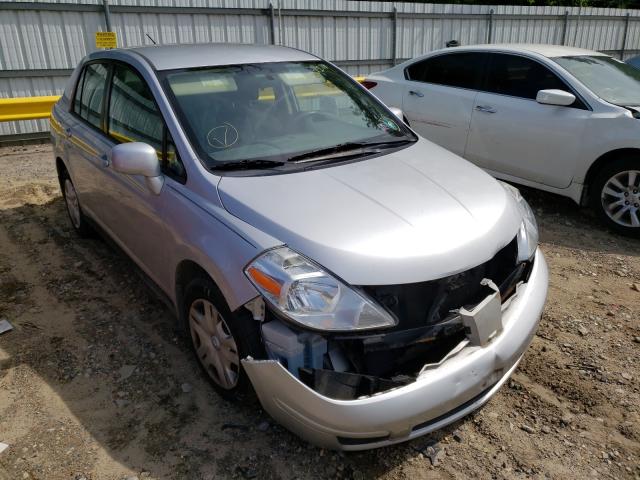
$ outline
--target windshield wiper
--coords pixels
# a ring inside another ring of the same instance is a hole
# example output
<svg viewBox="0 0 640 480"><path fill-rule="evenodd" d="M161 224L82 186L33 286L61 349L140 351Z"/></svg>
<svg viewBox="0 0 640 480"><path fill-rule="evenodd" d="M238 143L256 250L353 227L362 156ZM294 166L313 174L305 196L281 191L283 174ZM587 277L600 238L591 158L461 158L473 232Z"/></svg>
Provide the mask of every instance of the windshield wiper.
<svg viewBox="0 0 640 480"><path fill-rule="evenodd" d="M402 144L415 141L412 139L406 138L402 140L387 141L367 142L348 142L328 147L313 150L288 158L288 162L296 162L300 163L308 161L317 161L336 158L341 158L349 156L366 154L384 148L393 148Z"/></svg>
<svg viewBox="0 0 640 480"><path fill-rule="evenodd" d="M285 165L284 162L275 160L253 159L244 159L246 160L218 162L211 167L214 170L240 170L259 169L272 168Z"/></svg>

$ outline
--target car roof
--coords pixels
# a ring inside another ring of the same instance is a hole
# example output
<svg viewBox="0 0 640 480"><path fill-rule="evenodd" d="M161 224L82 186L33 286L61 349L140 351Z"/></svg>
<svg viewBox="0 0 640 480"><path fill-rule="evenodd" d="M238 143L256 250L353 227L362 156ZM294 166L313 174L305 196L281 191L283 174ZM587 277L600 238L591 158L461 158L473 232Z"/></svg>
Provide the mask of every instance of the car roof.
<svg viewBox="0 0 640 480"><path fill-rule="evenodd" d="M319 60L318 58L308 53L293 48L269 45L240 44L226 43L207 43L203 44L182 44L150 46L122 49L123 53L129 51L139 54L146 58L156 70L163 70L254 63Z"/></svg>
<svg viewBox="0 0 640 480"><path fill-rule="evenodd" d="M474 45L448 48L438 51L496 51L520 53L535 53L549 58L569 56L607 56L600 52L579 48L559 45L539 44L522 44L496 44Z"/></svg>

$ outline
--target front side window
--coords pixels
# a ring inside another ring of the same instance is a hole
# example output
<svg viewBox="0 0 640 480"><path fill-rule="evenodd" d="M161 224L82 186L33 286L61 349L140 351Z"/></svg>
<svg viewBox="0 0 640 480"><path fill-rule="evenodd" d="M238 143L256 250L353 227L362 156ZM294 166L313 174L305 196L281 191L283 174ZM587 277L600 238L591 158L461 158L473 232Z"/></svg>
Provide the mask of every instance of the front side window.
<svg viewBox="0 0 640 480"><path fill-rule="evenodd" d="M288 161L298 154L356 142L391 141L414 135L350 78L335 68L323 62L278 62L168 71L162 74L164 84L193 145L209 169L224 163L261 159Z"/></svg>
<svg viewBox="0 0 640 480"><path fill-rule="evenodd" d="M480 85L482 73L483 73L486 54L475 52L459 53L445 54L432 57L416 63L408 67L405 73L408 80L430 83L453 87L472 89L478 89Z"/></svg>
<svg viewBox="0 0 640 480"><path fill-rule="evenodd" d="M86 66L83 71L79 80L75 96L74 105L74 112L89 123L97 128L101 128L101 120L107 73L107 69L105 65L98 63L93 63Z"/></svg>
<svg viewBox="0 0 640 480"><path fill-rule="evenodd" d="M124 65L116 64L114 68L108 114L108 134L120 142L144 142L155 148L158 152L162 152L163 134L164 124L159 110L148 87L142 78L135 72Z"/></svg>
<svg viewBox="0 0 640 480"><path fill-rule="evenodd" d="M172 139L165 125L160 111L147 84L137 72L122 64L115 64L113 73L107 121L108 133L112 138L119 142L142 142L150 145L156 149L164 173L178 180L183 180L185 176L185 171Z"/></svg>
<svg viewBox="0 0 640 480"><path fill-rule="evenodd" d="M521 56L504 54L492 54L489 63L486 84L486 90L493 93L529 99L535 99L539 90L554 89L567 90L566 84L547 68L538 62Z"/></svg>
<svg viewBox="0 0 640 480"><path fill-rule="evenodd" d="M599 97L608 102L623 106L640 106L640 71L629 65L607 56L571 56L552 59L568 71Z"/></svg>

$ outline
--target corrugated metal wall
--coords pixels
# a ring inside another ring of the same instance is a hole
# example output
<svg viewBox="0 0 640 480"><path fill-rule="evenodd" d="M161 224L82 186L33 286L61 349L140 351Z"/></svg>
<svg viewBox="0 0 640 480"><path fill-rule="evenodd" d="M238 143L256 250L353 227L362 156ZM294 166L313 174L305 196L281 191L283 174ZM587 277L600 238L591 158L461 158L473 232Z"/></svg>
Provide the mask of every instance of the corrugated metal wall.
<svg viewBox="0 0 640 480"><path fill-rule="evenodd" d="M350 74L363 74L387 68L396 62L442 47L449 40L456 39L463 44L512 42L561 43L619 54L628 22L625 57L640 53L640 11L596 8L459 5L339 0L273 0L273 33L268 0L111 0L111 22L121 47L152 44L146 33L160 43L222 42L271 43L273 34L275 42L309 51L339 64ZM94 32L106 30L103 0L41 0L36 2L0 1L0 97L11 97L60 94L70 71L84 55L94 50ZM0 122L0 136L47 131L47 121Z"/></svg>

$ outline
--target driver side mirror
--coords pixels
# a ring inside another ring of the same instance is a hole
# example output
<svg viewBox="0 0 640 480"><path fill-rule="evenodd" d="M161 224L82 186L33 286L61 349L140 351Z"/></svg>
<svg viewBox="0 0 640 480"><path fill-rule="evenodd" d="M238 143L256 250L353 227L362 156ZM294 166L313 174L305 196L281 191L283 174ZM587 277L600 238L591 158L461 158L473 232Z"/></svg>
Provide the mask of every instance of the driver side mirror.
<svg viewBox="0 0 640 480"><path fill-rule="evenodd" d="M536 97L536 101L541 104L560 106L568 106L574 103L576 99L575 95L572 94L563 90L554 89L539 90Z"/></svg>
<svg viewBox="0 0 640 480"><path fill-rule="evenodd" d="M151 146L145 143L139 142L133 142L116 145L111 152L111 163L114 170L119 173L129 175L141 175L145 177L145 181L147 186L152 193L158 195L163 187L164 182L156 150Z"/></svg>

